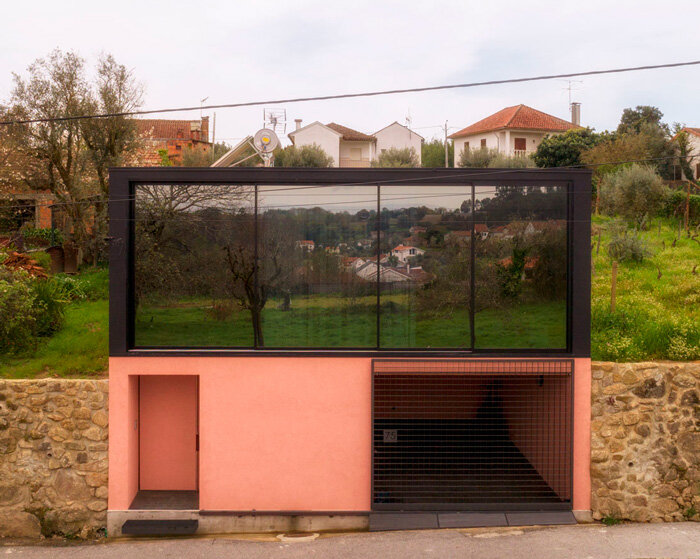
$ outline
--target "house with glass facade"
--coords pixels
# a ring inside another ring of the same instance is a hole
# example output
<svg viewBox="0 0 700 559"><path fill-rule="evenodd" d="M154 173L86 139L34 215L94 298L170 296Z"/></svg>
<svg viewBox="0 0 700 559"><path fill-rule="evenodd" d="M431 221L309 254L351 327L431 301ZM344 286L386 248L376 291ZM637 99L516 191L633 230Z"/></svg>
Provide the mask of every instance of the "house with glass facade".
<svg viewBox="0 0 700 559"><path fill-rule="evenodd" d="M110 534L207 533L241 531L417 528L574 522L574 513L590 510L590 171L575 169L434 169L118 168L110 174L110 460L108 527Z"/></svg>

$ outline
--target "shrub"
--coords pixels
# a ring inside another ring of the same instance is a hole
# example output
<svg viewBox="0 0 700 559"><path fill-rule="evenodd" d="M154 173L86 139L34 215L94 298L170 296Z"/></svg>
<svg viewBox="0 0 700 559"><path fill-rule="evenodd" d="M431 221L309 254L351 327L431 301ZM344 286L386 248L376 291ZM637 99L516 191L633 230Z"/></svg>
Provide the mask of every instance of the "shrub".
<svg viewBox="0 0 700 559"><path fill-rule="evenodd" d="M376 160L372 162L372 167L387 167L391 168L398 167L419 167L419 161L418 156L414 148L403 148L401 149L393 147L384 151L378 156Z"/></svg>
<svg viewBox="0 0 700 559"><path fill-rule="evenodd" d="M641 262L646 258L650 257L652 254L645 241L641 237L638 231L630 231L623 222L612 222L610 225L610 231L611 239L608 245L608 254L611 259L620 262L628 260L637 262Z"/></svg>
<svg viewBox="0 0 700 559"><path fill-rule="evenodd" d="M679 190L675 190L667 197L663 210L663 214L668 217L682 216L685 212L687 196L686 192ZM690 220L694 223L700 221L700 195L695 194L691 194L689 198L689 208Z"/></svg>
<svg viewBox="0 0 700 559"><path fill-rule="evenodd" d="M62 232L58 229L46 228L37 228L29 227L22 230L22 235L25 241L28 245L41 246L58 245L62 245L64 240Z"/></svg>
<svg viewBox="0 0 700 559"><path fill-rule="evenodd" d="M25 274L13 274L3 273L0 277L0 353L20 353L33 348L36 330L37 310L35 303L35 296L31 288L30 278Z"/></svg>
<svg viewBox="0 0 700 559"><path fill-rule="evenodd" d="M528 155L523 155L509 156L502 154L498 154L488 163L488 167L493 168L534 168L535 164L532 158Z"/></svg>
<svg viewBox="0 0 700 559"><path fill-rule="evenodd" d="M274 167L312 167L325 168L333 166L333 158L326 153L318 144L306 145L299 147L293 145L280 149L274 151Z"/></svg>
<svg viewBox="0 0 700 559"><path fill-rule="evenodd" d="M34 294L34 304L36 312L36 335L41 336L49 336L61 329L63 327L65 318L65 306L69 299L62 282L51 279L41 279L33 281L32 290Z"/></svg>
<svg viewBox="0 0 700 559"><path fill-rule="evenodd" d="M636 223L641 226L648 217L655 215L660 211L668 197L668 189L659 175L651 167L636 164L620 169L616 172L604 177L600 185L600 193L601 209L610 215L619 215Z"/></svg>
<svg viewBox="0 0 700 559"><path fill-rule="evenodd" d="M471 149L467 148L462 151L457 165L458 167L479 168L489 167L489 165L499 154L498 150L490 148Z"/></svg>

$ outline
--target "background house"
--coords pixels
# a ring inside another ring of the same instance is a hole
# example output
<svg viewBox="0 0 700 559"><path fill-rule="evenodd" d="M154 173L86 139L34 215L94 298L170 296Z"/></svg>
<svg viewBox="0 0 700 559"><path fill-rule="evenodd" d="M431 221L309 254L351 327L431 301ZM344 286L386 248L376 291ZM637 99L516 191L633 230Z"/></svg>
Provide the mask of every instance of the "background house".
<svg viewBox="0 0 700 559"><path fill-rule="evenodd" d="M418 158L419 166L422 162L421 153L422 142L425 139L409 128L400 124L396 121L391 124L376 132L372 135L376 138L376 153L379 155L388 149L395 148L399 149L412 148L415 152Z"/></svg>
<svg viewBox="0 0 700 559"><path fill-rule="evenodd" d="M162 166L163 160L161 154L164 149L167 157L174 166L182 163L182 152L188 148L196 148L207 152L212 145L209 141L209 117L205 117L195 120L143 119L135 120L142 145L135 156L134 161L130 162L133 166Z"/></svg>
<svg viewBox="0 0 700 559"><path fill-rule="evenodd" d="M700 128L685 127L681 129L688 134L690 156L691 155L696 157L690 162L695 180L700 180L700 161L698 158L700 155ZM685 178L682 174L679 167L674 174L681 180Z"/></svg>
<svg viewBox="0 0 700 559"><path fill-rule="evenodd" d="M391 124L371 135L360 132L336 123L323 124L317 121L305 126L301 125L302 119L295 119L296 129L287 135L294 145L299 146L317 144L333 159L333 167L370 167L372 162L381 153L391 148L413 148L416 152L420 163L422 137L406 127L396 122Z"/></svg>
<svg viewBox="0 0 700 559"><path fill-rule="evenodd" d="M449 136L454 142L454 157L456 165L462 152L466 149L479 149L483 148L496 149L501 153L508 156L517 155L524 155L534 152L544 137L549 134L561 133L573 128L579 127L578 116L574 118L577 122L570 122L548 114L525 105L522 104L505 108ZM578 105L572 114L579 115Z"/></svg>

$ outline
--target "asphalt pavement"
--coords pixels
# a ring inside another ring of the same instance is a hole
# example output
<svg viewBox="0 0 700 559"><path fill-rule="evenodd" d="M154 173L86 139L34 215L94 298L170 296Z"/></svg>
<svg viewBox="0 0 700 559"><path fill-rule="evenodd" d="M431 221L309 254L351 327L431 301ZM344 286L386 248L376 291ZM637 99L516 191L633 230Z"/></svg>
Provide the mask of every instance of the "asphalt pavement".
<svg viewBox="0 0 700 559"><path fill-rule="evenodd" d="M477 529L337 534L322 535L310 541L306 538L289 538L295 541L281 541L273 535L228 536L179 539L116 540L82 543L47 540L39 544L25 544L0 540L0 557L55 559L128 559L173 558L199 559L316 558L380 558L385 559L440 558L519 559L524 558L551 559L602 559L667 558L700 559L700 522L661 524L626 524L608 527L601 525L588 525L530 528Z"/></svg>

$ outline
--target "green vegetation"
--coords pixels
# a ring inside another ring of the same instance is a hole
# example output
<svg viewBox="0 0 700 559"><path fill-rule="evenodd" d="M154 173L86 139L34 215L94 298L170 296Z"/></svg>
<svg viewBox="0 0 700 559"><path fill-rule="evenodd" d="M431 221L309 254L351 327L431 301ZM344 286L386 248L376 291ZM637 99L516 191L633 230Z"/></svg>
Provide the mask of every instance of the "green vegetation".
<svg viewBox="0 0 700 559"><path fill-rule="evenodd" d="M612 514L606 514L601 520L601 522L607 526L612 526L620 524L623 521L616 516Z"/></svg>
<svg viewBox="0 0 700 559"><path fill-rule="evenodd" d="M75 302L67 307L65 315L65 324L62 330L50 338L40 341L35 353L27 356L0 356L0 376L12 378L28 378L45 376L58 377L67 377L104 376L107 370L108 342L108 301L104 299L97 301L87 301Z"/></svg>
<svg viewBox="0 0 700 559"><path fill-rule="evenodd" d="M658 218L638 234L651 254L640 262L628 260L619 263L617 281L617 300L615 313L610 313L611 261L608 249L617 221L609 217L595 216L593 239L592 355L594 359L624 361L655 359L688 360L700 357L700 243L679 233L677 219ZM107 270L86 270L76 277L60 276L55 280L61 282L71 303L65 308L65 325L54 337L40 339L34 354L0 357L0 376L15 378L46 376L79 376L104 375L107 367L107 335L108 329ZM180 308L145 306L138 313L140 344L164 344L180 337L190 344L252 344L252 333L249 315L233 306L215 319L213 301L183 300ZM311 323L323 333L323 322L337 318L339 308L345 318L344 339L361 346L376 338L376 321L363 312L364 297L357 298L350 309L338 306L341 298L318 295L305 298L293 298L291 311L281 311L282 299L270 300L263 314L264 326L277 333L266 341L269 346L316 344L307 328ZM562 337L561 309L554 304L533 303L506 310L489 309L476 314L477 347L513 347L519 341L533 347L550 345ZM385 298L392 308L382 307L382 333L387 345L400 347L407 336L414 336L417 343L429 345L431 340L442 339L447 347L460 345L469 332L466 311L462 321L453 315L448 326L438 317L423 319L417 332L413 318L401 312L401 294ZM334 339L323 337L324 344L333 345ZM454 328L455 323L464 323L464 330Z"/></svg>
<svg viewBox="0 0 700 559"><path fill-rule="evenodd" d="M23 297L15 299L15 306L22 301L27 307L22 313L12 312L14 317L24 317L22 323L30 330L29 346L16 344L8 351L0 354L0 377L21 378L43 376L63 376L67 377L101 375L107 371L108 294L108 275L106 269L91 269L75 277L60 275L47 280L35 280L34 284L23 282ZM31 309L38 304L42 312L33 314ZM15 330L15 335L23 335L24 329ZM3 334L4 339L16 339ZM2 321L8 327L10 323Z"/></svg>
<svg viewBox="0 0 700 559"><path fill-rule="evenodd" d="M350 309L345 298L326 294L293 299L291 310L282 311L282 300L270 300L263 313L266 345L270 347L345 347L372 348L376 346L375 296L359 297ZM137 312L136 343L140 346L201 346L205 347L228 346L251 347L254 342L249 313L236 309L223 319L212 319L213 302L193 299L169 306L144 306ZM515 306L509 309L487 309L475 315L476 343L479 348L546 347L563 347L565 343L565 310L561 304L550 302ZM407 310L407 295L383 296L381 319L382 346L387 347L464 347L470 345L469 315L466 309L451 312L448 320L441 316L429 315L416 316L416 311Z"/></svg>
<svg viewBox="0 0 700 559"><path fill-rule="evenodd" d="M592 279L592 357L597 360L628 361L658 359L691 360L700 358L700 251L700 243L695 239L678 234L677 220L658 218L652 222L648 229L637 233L652 255L639 262L632 259L619 263L617 275L617 292L615 313L610 311L612 261L607 251L615 221L607 217L594 217L593 255L594 271ZM600 250L597 242L600 237Z"/></svg>

